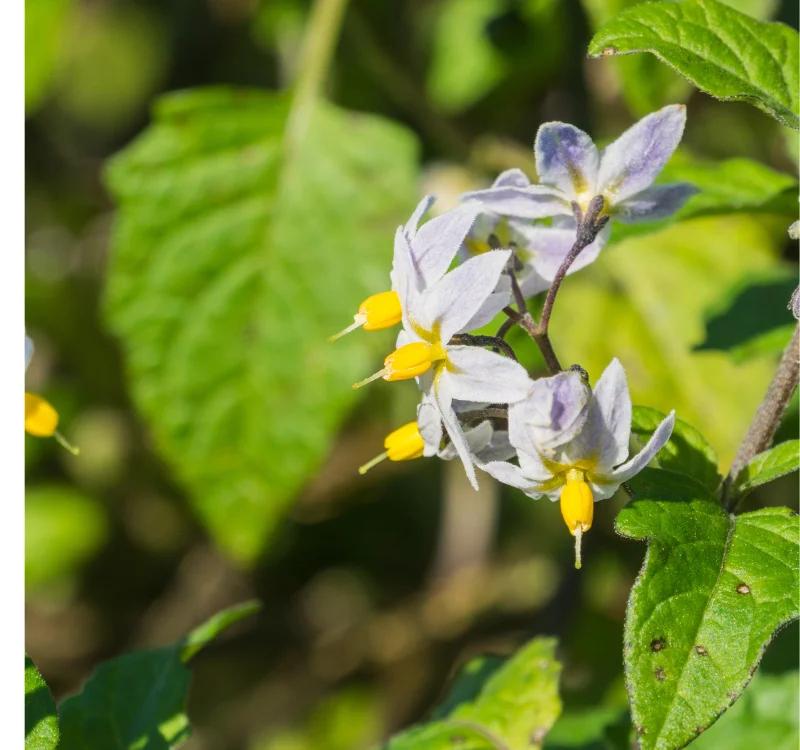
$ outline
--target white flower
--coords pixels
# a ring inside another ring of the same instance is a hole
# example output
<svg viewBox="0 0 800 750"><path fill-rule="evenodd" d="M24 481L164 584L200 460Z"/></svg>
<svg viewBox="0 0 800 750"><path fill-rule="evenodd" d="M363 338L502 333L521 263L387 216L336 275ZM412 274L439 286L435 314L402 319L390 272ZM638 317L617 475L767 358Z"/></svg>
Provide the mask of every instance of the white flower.
<svg viewBox="0 0 800 750"><path fill-rule="evenodd" d="M446 274L431 286L421 291L414 281L415 276L401 266L413 258L398 256L400 276L404 288L398 289L403 313L403 329L398 336L397 349L385 358L383 369L353 387L358 387L378 378L391 381L416 378L425 395L430 396L438 409L450 440L462 461L471 483L477 488L472 455L453 407L454 399L473 402L510 403L523 397L531 383L524 368L512 359L478 347L460 344L452 340L455 335L469 329L492 293L510 255L510 251L493 251L469 260Z"/></svg>
<svg viewBox="0 0 800 750"><path fill-rule="evenodd" d="M485 462L479 466L500 481L517 488L534 498L548 496L552 501L560 498L562 514L570 532L576 536L579 550L580 535L592 526L593 502L612 496L622 483L641 471L669 439L674 425L674 411L665 418L639 453L629 459L632 406L624 371L618 360L613 359L591 392L580 372L570 371L534 381L526 398L509 406L509 440L517 450L518 464L506 462Z"/></svg>
<svg viewBox="0 0 800 750"><path fill-rule="evenodd" d="M685 183L651 186L681 140L686 118L684 105L669 105L642 118L601 152L586 133L572 125L560 122L545 123L538 130L534 148L539 184L531 184L518 169L503 173L491 188L466 194L463 200L480 203L485 209L504 215L533 219L559 215L573 216L572 203L577 203L584 212L594 196L603 195L606 213L623 222L634 222L663 218L678 210L697 189Z"/></svg>

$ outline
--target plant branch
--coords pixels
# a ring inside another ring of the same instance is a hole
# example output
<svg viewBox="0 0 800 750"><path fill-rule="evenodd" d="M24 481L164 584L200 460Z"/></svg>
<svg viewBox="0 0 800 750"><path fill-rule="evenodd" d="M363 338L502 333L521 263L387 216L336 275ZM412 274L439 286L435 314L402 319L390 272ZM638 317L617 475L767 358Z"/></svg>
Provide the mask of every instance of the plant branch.
<svg viewBox="0 0 800 750"><path fill-rule="evenodd" d="M775 373L762 402L757 409L749 428L738 449L723 488L723 500L728 511L732 512L740 500L731 491L737 476L753 457L769 447L789 401L798 384L798 377L800 370L800 324L797 325L791 341L784 351Z"/></svg>
<svg viewBox="0 0 800 750"><path fill-rule="evenodd" d="M456 344L472 346L489 347L499 350L506 356L516 361L517 358L511 346L504 340L498 336L462 334L457 334L452 337L451 341Z"/></svg>
<svg viewBox="0 0 800 750"><path fill-rule="evenodd" d="M308 126L311 114L327 75L331 59L338 40L341 26L348 0L316 0L313 4L303 39L299 71L294 87L294 94L288 119L286 132L287 144L290 149L295 147L302 141Z"/></svg>

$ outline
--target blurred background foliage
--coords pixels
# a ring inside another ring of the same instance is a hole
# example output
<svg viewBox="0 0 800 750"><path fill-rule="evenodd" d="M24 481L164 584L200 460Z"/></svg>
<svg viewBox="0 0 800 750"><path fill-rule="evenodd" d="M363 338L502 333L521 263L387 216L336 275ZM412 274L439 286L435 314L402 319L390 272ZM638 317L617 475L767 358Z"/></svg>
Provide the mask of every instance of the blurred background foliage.
<svg viewBox="0 0 800 750"><path fill-rule="evenodd" d="M298 73L300 43L309 8L302 0L26 0L27 328L38 346L27 384L59 407L64 431L82 450L75 458L52 443L26 438L26 527L27 648L58 698L74 692L99 660L131 648L171 642L216 609L252 595L265 600L265 615L197 657L189 710L196 730L187 747L199 749L296 750L361 748L426 714L456 666L483 649L507 653L535 633L559 636L567 717L590 706L612 718L625 701L620 667L624 605L644 548L616 537L610 527L622 498L601 505L580 576L571 567L571 542L554 507L483 481L480 494L469 491L458 466L429 461L383 466L360 480L354 468L379 451L384 433L413 414L414 387L374 388L355 403L349 391L328 402L355 371L368 373L391 339L362 336L331 352L323 337L346 323L346 312L388 272L393 230L419 195L434 191L444 209L463 191L514 165L533 171L531 146L538 123L552 118L574 122L604 139L665 102L688 101L689 121L682 154L671 168L704 187L697 212L712 214L646 233L618 233L598 262L566 282L553 321L554 340L563 360L581 362L595 379L612 355L624 361L636 403L676 412L706 435L727 466L792 326L784 301L796 280L797 245L787 241L785 228L796 214L795 137L746 105L722 104L696 92L648 55L588 62L584 53L592 31L631 0L351 0L327 86L328 99L342 109L379 114L364 142L338 124L315 132L302 168L324 181L317 146L353 138L347 159L364 170L363 194L375 191L374 207L347 227L347 214L327 205L306 228L300 206L275 236L291 250L294 232L310 231L308 264L286 265L284 295L269 287L252 296L283 348L230 355L238 320L234 315L218 340L220 352L281 389L255 388L270 404L247 436L223 433L226 450L240 450L258 484L247 513L227 512L225 477L214 460L221 438L202 410L204 391L183 403L181 390L156 394L161 385L207 369L217 350L197 345L181 363L150 358L150 380L140 379L137 364L164 350L144 348L131 312L123 323L106 296L113 227L118 251L125 246L104 177L105 162L145 129L155 97L173 90L225 84L270 90L285 89ZM767 684L797 661L797 627L781 633L762 666ZM729 0L745 13L797 25L797 4L786 0ZM124 275L115 256L110 296L138 295L147 268L126 252ZM796 476L755 491L747 506L796 503ZM140 141L108 178L130 200L137 153L147 162L147 141ZM257 112L251 121L228 112L229 129L261 143ZM180 451L201 445L205 473L188 475ZM311 397L291 393L301 353L317 376L297 375ZM512 341L532 368L541 365L522 335ZM779 436L797 438L796 399ZM159 312L158 294L144 288L143 316ZM157 198L150 233L136 239L140 246L160 238ZM168 416L178 414L184 443L163 427ZM178 179L161 185L173 202L184 186ZM344 270L327 295L324 282L337 263ZM752 162L716 168L712 161L740 158ZM176 313L188 319L202 313L190 304ZM301 461L296 441L311 447Z"/></svg>

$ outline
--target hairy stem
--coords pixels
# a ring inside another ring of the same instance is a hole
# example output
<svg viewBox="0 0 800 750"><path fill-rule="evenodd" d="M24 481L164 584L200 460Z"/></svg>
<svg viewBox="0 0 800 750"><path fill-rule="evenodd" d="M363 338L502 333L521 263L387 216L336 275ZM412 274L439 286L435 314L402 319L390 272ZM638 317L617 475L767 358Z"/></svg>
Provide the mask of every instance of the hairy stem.
<svg viewBox="0 0 800 750"><path fill-rule="evenodd" d="M294 85L294 94L287 124L287 144L290 149L297 147L305 135L315 103L326 78L333 53L337 43L341 26L348 0L315 0L304 35L298 75Z"/></svg>
<svg viewBox="0 0 800 750"><path fill-rule="evenodd" d="M724 495L727 511L732 512L740 499L730 493L737 476L753 457L769 447L790 399L798 384L798 377L800 370L800 324L797 325L791 341L784 351L775 373L762 402L757 409L749 428L739 447L724 485Z"/></svg>

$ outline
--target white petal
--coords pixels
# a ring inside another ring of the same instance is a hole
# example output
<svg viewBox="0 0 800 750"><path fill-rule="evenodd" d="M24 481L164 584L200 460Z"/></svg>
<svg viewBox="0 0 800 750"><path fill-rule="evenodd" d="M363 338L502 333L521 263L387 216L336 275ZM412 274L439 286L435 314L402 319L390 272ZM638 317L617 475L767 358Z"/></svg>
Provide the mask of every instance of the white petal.
<svg viewBox="0 0 800 750"><path fill-rule="evenodd" d="M417 232L419 223L435 201L434 195L425 195L417 205L409 220L402 228L403 231L410 243Z"/></svg>
<svg viewBox="0 0 800 750"><path fill-rule="evenodd" d="M675 414L672 410L659 425L647 443L639 453L625 463L610 472L609 479L619 483L626 481L644 469L656 454L670 438L674 426Z"/></svg>
<svg viewBox="0 0 800 750"><path fill-rule="evenodd" d="M510 256L510 251L491 251L470 259L446 274L423 294L424 301L419 311L415 310L412 316L425 330L432 330L438 325L442 342L446 342L458 331L463 330L464 326L472 319L495 289L499 278Z"/></svg>
<svg viewBox="0 0 800 750"><path fill-rule="evenodd" d="M690 197L699 191L693 186L687 183L677 183L673 184L653 186L635 194L614 206L614 218L625 223L632 223L657 220L667 217L679 210Z"/></svg>
<svg viewBox="0 0 800 750"><path fill-rule="evenodd" d="M443 375L434 381L432 389L433 396L446 430L451 442L463 464L468 479L473 488L477 490L478 486L474 465L474 459L470 452L468 444L456 415L452 407L453 398L449 388L448 379Z"/></svg>
<svg viewBox="0 0 800 750"><path fill-rule="evenodd" d="M495 180L492 185L493 188L506 187L513 187L524 188L529 186L531 182L527 176L521 169L515 168L511 168L501 173Z"/></svg>
<svg viewBox="0 0 800 750"><path fill-rule="evenodd" d="M432 219L423 225L411 242L411 254L414 265L426 288L441 278L450 266L476 218L476 209L467 205L462 205L454 209Z"/></svg>
<svg viewBox="0 0 800 750"><path fill-rule="evenodd" d="M593 195L596 182L599 162L599 154L592 140L586 133L572 125L560 122L550 122L542 125L537 132L534 149L539 180L545 184L554 186L573 199Z"/></svg>
<svg viewBox="0 0 800 750"><path fill-rule="evenodd" d="M477 425L464 430L464 434L471 453L477 456L481 452L490 444L493 434L493 428L490 420L484 420ZM451 443L439 452L439 457L445 460L451 460L458 455Z"/></svg>
<svg viewBox="0 0 800 750"><path fill-rule="evenodd" d="M33 341L29 336L25 335L25 369L27 370L33 355L34 351L34 345Z"/></svg>
<svg viewBox="0 0 800 750"><path fill-rule="evenodd" d="M503 355L475 346L449 346L447 352L448 361L446 369L440 377L448 380L450 390L454 398L469 401L484 401L494 403L512 403L525 397L531 383L525 368L517 362Z"/></svg>
<svg viewBox="0 0 800 750"><path fill-rule="evenodd" d="M607 194L614 205L650 186L671 156L681 139L686 119L686 109L684 105L675 104L667 106L642 118L605 149L601 156L597 188L598 193Z"/></svg>
<svg viewBox="0 0 800 750"><path fill-rule="evenodd" d="M504 430L494 430L489 444L479 452L478 457L481 462L498 461L506 461L514 457L516 453L508 438L508 432Z"/></svg>
<svg viewBox="0 0 800 750"><path fill-rule="evenodd" d="M425 393L417 411L417 422L418 428L425 444L424 455L429 457L435 455L439 452L443 434L442 422L440 412L431 394Z"/></svg>
<svg viewBox="0 0 800 750"><path fill-rule="evenodd" d="M601 433L606 437L599 448L599 464L610 468L626 460L628 456L632 414L632 407L625 372L618 359L614 358L606 368L594 387L593 400L597 408L595 412L600 418L605 429Z"/></svg>
<svg viewBox="0 0 800 750"><path fill-rule="evenodd" d="M521 468L511 463L503 461L491 461L487 462L481 462L478 464L480 468L500 482L507 485L520 490L530 497L536 499L547 493L542 492L539 484L525 476Z"/></svg>
<svg viewBox="0 0 800 750"><path fill-rule="evenodd" d="M471 319L457 332L468 332L483 327L492 321L502 309L511 303L511 294L510 281L505 274L500 277L496 290L490 295Z"/></svg>
<svg viewBox="0 0 800 750"><path fill-rule="evenodd" d="M509 431L511 442L519 452L536 456L540 453L551 456L557 447L570 441L582 430L588 415L591 393L578 372L566 371L554 376L533 381L526 398L509 406Z"/></svg>
<svg viewBox="0 0 800 750"><path fill-rule="evenodd" d="M476 203L481 211L494 213L503 216L524 219L535 219L558 215L572 215L569 197L557 190L544 185L531 185L524 188L512 186L495 187L466 193L462 196L462 202Z"/></svg>

